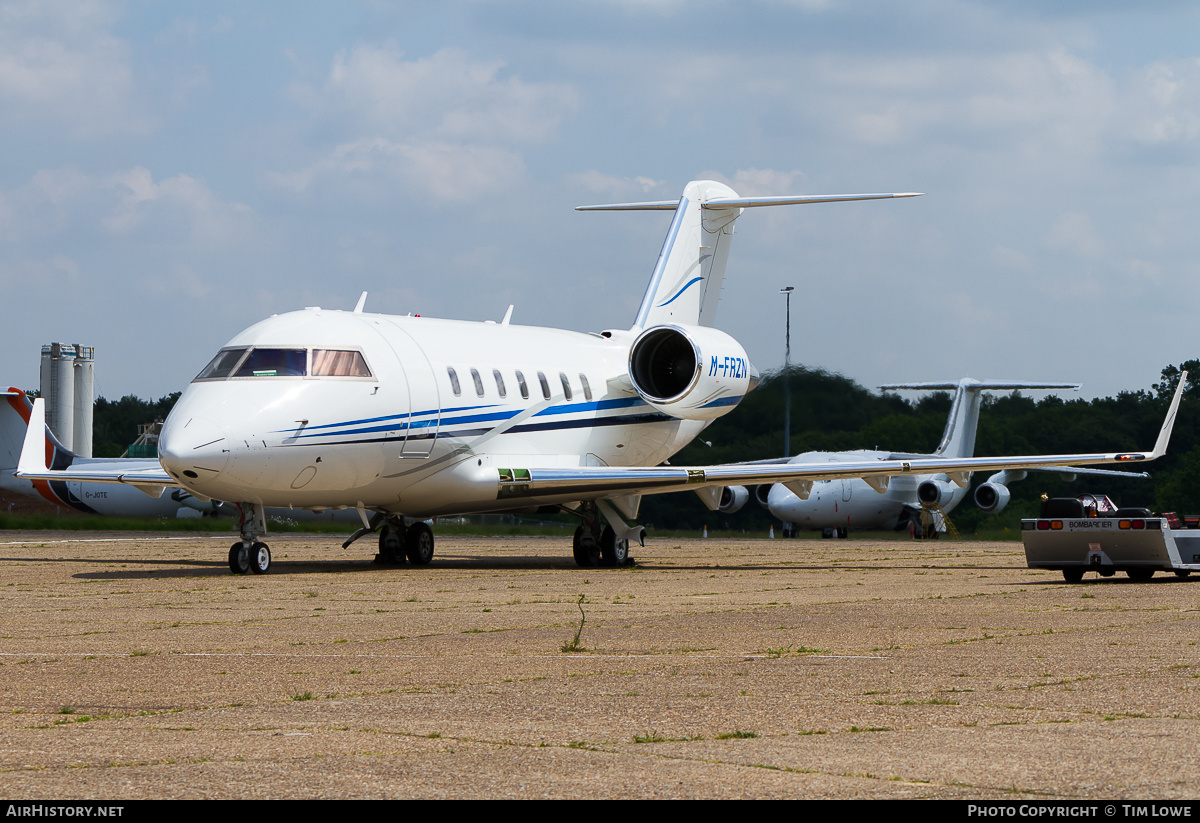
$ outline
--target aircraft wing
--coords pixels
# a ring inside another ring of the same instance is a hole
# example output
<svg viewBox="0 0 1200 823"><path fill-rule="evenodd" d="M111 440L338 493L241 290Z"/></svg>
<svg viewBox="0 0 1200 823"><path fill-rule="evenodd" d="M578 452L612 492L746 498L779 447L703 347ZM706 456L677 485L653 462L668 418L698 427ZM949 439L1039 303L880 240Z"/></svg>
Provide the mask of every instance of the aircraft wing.
<svg viewBox="0 0 1200 823"><path fill-rule="evenodd" d="M578 499L591 499L619 495L663 493L699 489L707 486L781 483L803 487L816 481L843 478L882 478L892 476L945 473L958 485L966 487L971 473L981 471L1047 469L1069 472L1069 467L1116 463L1121 464L1147 462L1161 457L1166 451L1186 381L1182 376L1154 447L1150 452L1136 452L957 458L922 457L815 464L752 463L694 467L633 467L523 468L499 469L498 497L502 500L523 497Z"/></svg>
<svg viewBox="0 0 1200 823"><path fill-rule="evenodd" d="M51 470L47 465L45 438L45 401L39 397L34 403L15 476L31 480L61 480L131 484L156 497L160 495L164 487L180 487L179 483L164 470L156 458L74 458L70 466L59 470Z"/></svg>

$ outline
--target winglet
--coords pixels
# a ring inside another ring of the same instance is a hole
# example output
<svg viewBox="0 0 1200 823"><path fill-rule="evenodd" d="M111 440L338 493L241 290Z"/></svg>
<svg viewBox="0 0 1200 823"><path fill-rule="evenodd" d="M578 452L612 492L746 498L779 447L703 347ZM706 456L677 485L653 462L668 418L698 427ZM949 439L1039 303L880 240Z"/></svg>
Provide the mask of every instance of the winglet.
<svg viewBox="0 0 1200 823"><path fill-rule="evenodd" d="M1183 393L1186 386L1187 372L1185 371L1180 374L1178 386L1165 419L1150 459L1157 459L1165 454L1175 422L1178 408Z"/></svg>
<svg viewBox="0 0 1200 823"><path fill-rule="evenodd" d="M47 471L45 435L46 428L45 419L45 399L37 398L34 402L23 443L22 451L18 463L16 475L44 475Z"/></svg>

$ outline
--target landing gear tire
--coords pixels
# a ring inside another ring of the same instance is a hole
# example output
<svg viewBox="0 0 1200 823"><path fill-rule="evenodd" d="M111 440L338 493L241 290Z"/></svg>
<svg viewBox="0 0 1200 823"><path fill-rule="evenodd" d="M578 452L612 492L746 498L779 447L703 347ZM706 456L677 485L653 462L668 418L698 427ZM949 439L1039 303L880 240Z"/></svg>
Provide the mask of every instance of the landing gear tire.
<svg viewBox="0 0 1200 823"><path fill-rule="evenodd" d="M251 547L248 554L249 568L255 574L265 574L269 571L271 563L271 554L267 544L260 542L256 542Z"/></svg>
<svg viewBox="0 0 1200 823"><path fill-rule="evenodd" d="M835 530L831 528L822 528L822 539L829 539L833 538L835 534Z"/></svg>
<svg viewBox="0 0 1200 823"><path fill-rule="evenodd" d="M601 559L601 547L590 530L581 525L575 531L573 541L573 554L578 567L587 568L597 566Z"/></svg>
<svg viewBox="0 0 1200 823"><path fill-rule="evenodd" d="M840 539L846 539L848 536L848 527L840 527L836 529L836 537Z"/></svg>
<svg viewBox="0 0 1200 823"><path fill-rule="evenodd" d="M1062 574L1066 582L1071 583L1078 583L1082 581L1085 571L1083 568L1079 568L1068 568L1062 569Z"/></svg>
<svg viewBox="0 0 1200 823"><path fill-rule="evenodd" d="M385 564L402 565L406 563L405 531L402 526L398 527L389 524L382 527L379 537L379 547L378 562Z"/></svg>
<svg viewBox="0 0 1200 823"><path fill-rule="evenodd" d="M251 564L250 557L250 550L240 541L232 545L228 557L230 571L234 574L245 574L249 573Z"/></svg>
<svg viewBox="0 0 1200 823"><path fill-rule="evenodd" d="M412 564L421 566L430 564L434 554L434 536L429 526L421 521L409 527L404 541L407 558Z"/></svg>
<svg viewBox="0 0 1200 823"><path fill-rule="evenodd" d="M628 540L618 539L611 526L606 526L601 533L599 549L601 559L606 565L623 566L629 561L629 545Z"/></svg>
<svg viewBox="0 0 1200 823"><path fill-rule="evenodd" d="M1174 570L1174 576L1181 578L1187 578L1191 573L1191 571L1186 569L1181 569L1177 570Z"/></svg>
<svg viewBox="0 0 1200 823"><path fill-rule="evenodd" d="M1115 576L1115 569L1108 567L1101 567L1098 571L1099 576L1107 578Z"/></svg>
<svg viewBox="0 0 1200 823"><path fill-rule="evenodd" d="M1132 567L1126 570L1126 573L1131 580L1137 582L1147 582L1153 578L1155 571L1153 568L1138 567Z"/></svg>

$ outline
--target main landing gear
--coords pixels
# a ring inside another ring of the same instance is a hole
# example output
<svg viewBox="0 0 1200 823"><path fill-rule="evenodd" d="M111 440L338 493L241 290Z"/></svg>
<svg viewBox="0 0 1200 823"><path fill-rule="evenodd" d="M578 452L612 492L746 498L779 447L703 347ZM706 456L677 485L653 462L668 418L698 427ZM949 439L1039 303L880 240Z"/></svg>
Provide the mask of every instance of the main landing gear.
<svg viewBox="0 0 1200 823"><path fill-rule="evenodd" d="M575 531L573 541L573 556L578 566L585 568L600 566L621 566L634 564L630 552L630 535L638 539L640 544L644 545L644 529L639 526L631 528L627 527L605 501L596 502L588 501L582 503L578 511L582 521ZM614 520L622 531L620 537L612 524ZM601 514L610 522L602 526Z"/></svg>
<svg viewBox="0 0 1200 823"><path fill-rule="evenodd" d="M266 533L266 525L262 507L252 503L244 503L239 505L240 518L239 525L241 540L231 546L228 557L229 567L233 574L266 574L271 567L271 555L269 547L257 538Z"/></svg>
<svg viewBox="0 0 1200 823"><path fill-rule="evenodd" d="M379 551L374 562L382 564L403 565L406 561L418 566L427 565L431 562L434 552L434 537L431 529L426 523L419 521L406 526L402 518L393 517L385 520L379 531Z"/></svg>
<svg viewBox="0 0 1200 823"><path fill-rule="evenodd" d="M429 565L434 555L434 536L428 524L422 521L407 522L401 517L377 512L369 521L342 544L346 548L363 536L378 531L378 551L373 562L383 565L403 565L407 562L417 566Z"/></svg>

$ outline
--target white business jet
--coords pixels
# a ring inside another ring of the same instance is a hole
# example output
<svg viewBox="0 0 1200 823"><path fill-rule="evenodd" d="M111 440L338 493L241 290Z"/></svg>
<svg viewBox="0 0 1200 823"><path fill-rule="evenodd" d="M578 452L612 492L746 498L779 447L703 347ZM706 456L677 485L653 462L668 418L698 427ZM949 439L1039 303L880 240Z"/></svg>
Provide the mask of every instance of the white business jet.
<svg viewBox="0 0 1200 823"><path fill-rule="evenodd" d="M265 573L271 564L263 507L354 508L364 525L348 542L377 531L381 555L424 565L433 557L434 537L426 519L441 515L557 508L576 512L582 520L572 543L579 566L626 562L630 539L644 540L642 526L631 526L643 494L693 490L715 508L724 485L783 482L796 491L826 478L864 477L884 489L888 476L945 472L957 483L974 470L1151 460L1164 453L1178 402L1178 394L1152 453L863 461L816 467L766 463L689 467L659 465L739 402L758 380L741 345L713 325L735 221L745 208L915 196L884 194L744 198L717 181L693 181L676 201L595 206L582 209L674 211L673 219L632 328L588 334L510 324L511 308L499 324L365 313L365 293L351 312L311 308L268 318L234 337L188 385L161 429L158 461L77 460L62 472L47 468L39 431L45 406L38 400L17 473L18 477L129 483L158 496L165 487L181 487L198 497L230 501L240 510L241 539L228 552L231 571Z"/></svg>
<svg viewBox="0 0 1200 823"><path fill-rule="evenodd" d="M821 530L826 537L845 537L850 529L922 528L926 537L945 529L944 517L967 496L968 486L955 484L945 472L897 477L882 491L861 478L846 478L816 482L805 497L799 496L782 484L758 487L755 494L775 517L800 529ZM880 451L806 452L789 460L790 465L816 465L825 463L943 457L969 457L973 455L983 391L990 390L1079 389L1079 384L984 381L965 378L955 383L914 383L881 385L882 390L908 389L929 391L950 390L956 391L940 444L932 455L908 454ZM1004 509L1010 498L1008 484L1025 478L1026 471L1012 469L995 473L975 489L974 502L986 513L996 513ZM1071 479L1079 474L1146 478L1148 474L1083 468L1065 469L1043 468ZM932 510L933 517L922 527L920 515L924 507Z"/></svg>

